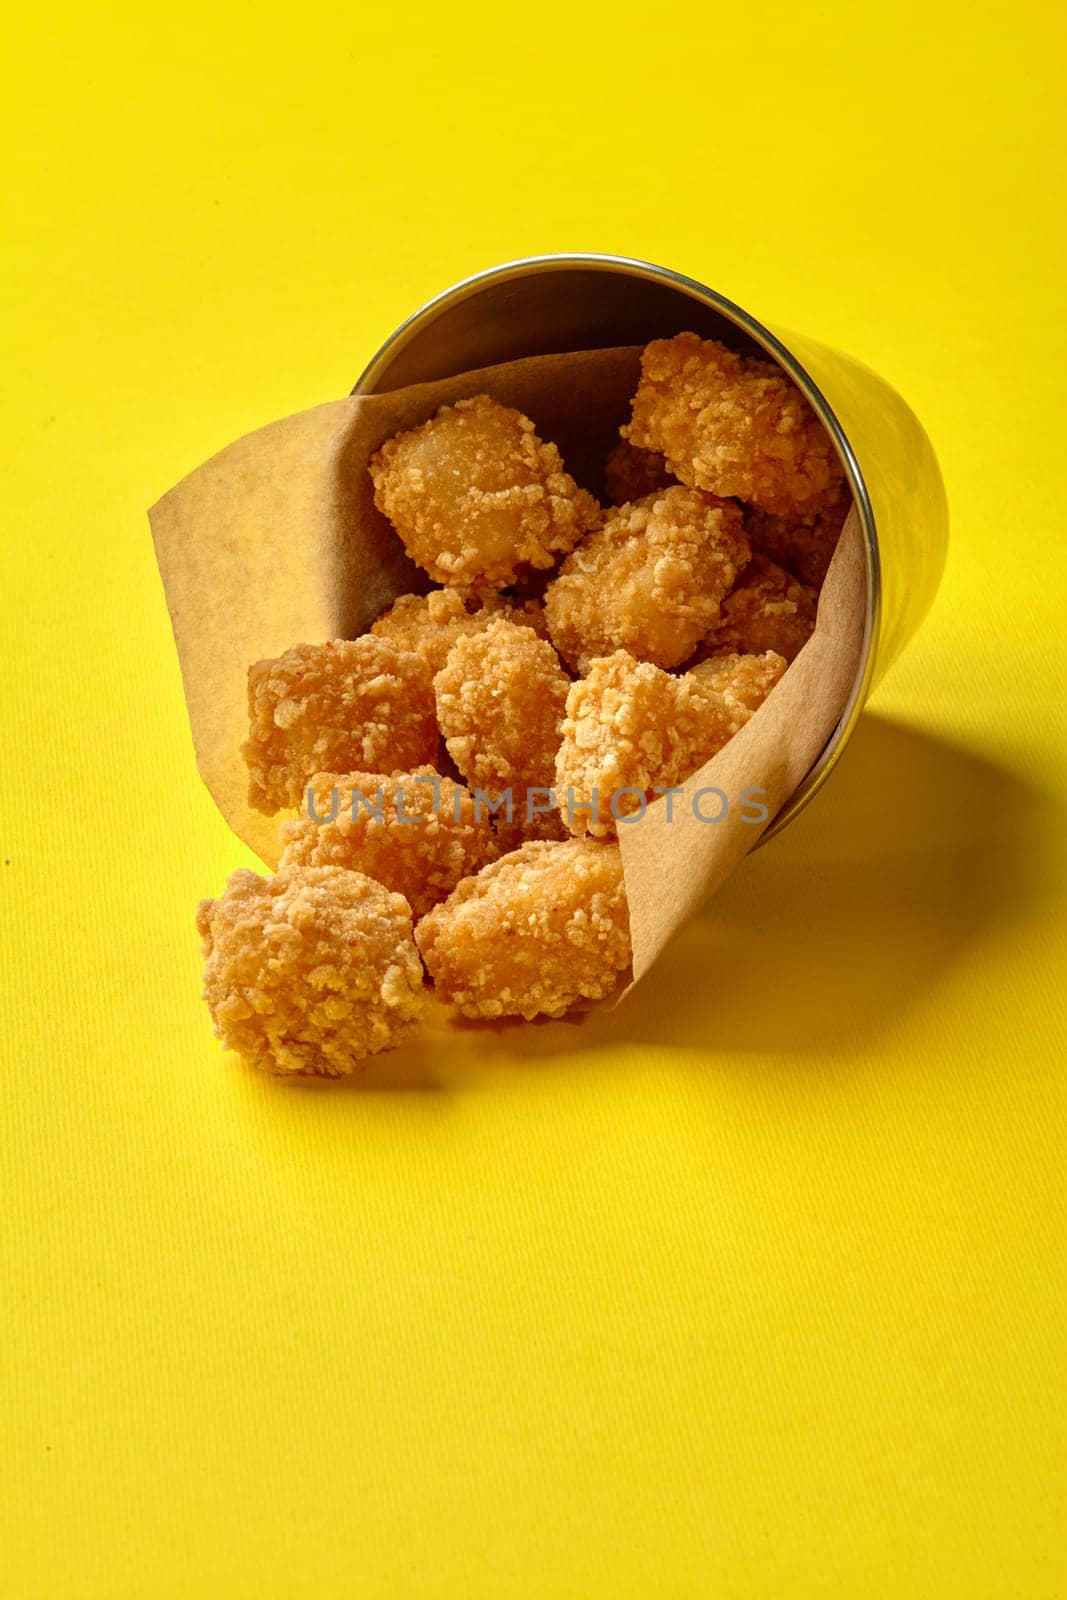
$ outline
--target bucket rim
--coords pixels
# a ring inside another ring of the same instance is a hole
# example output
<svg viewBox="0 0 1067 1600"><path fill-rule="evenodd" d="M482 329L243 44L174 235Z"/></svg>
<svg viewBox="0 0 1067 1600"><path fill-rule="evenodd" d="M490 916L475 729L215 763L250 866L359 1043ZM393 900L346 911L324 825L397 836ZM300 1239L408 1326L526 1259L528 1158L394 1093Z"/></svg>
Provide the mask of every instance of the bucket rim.
<svg viewBox="0 0 1067 1600"><path fill-rule="evenodd" d="M876 521L865 478L846 431L826 397L784 338L730 298L700 281L674 269L631 256L591 252L559 252L514 258L462 278L427 300L399 324L365 365L350 393L354 396L378 392L377 380L394 360L439 313L495 284L539 274L563 271L601 271L665 284L716 311L756 343L792 379L830 434L846 475L862 528L867 564L867 593L861 663L843 712L815 763L789 799L760 835L755 849L769 841L801 812L821 788L842 755L857 724L872 685L882 604L881 566Z"/></svg>

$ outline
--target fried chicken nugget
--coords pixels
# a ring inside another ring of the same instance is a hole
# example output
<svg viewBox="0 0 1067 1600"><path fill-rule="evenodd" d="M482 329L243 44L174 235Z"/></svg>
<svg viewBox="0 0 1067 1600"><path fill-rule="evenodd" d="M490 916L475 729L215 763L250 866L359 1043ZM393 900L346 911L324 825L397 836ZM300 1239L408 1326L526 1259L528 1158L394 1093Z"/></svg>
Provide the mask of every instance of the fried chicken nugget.
<svg viewBox="0 0 1067 1600"><path fill-rule="evenodd" d="M550 789L569 683L553 647L526 628L500 618L479 633L460 637L450 650L445 668L433 678L438 720L451 759L470 786L494 800L510 792L512 819L525 818L529 794L531 809L546 798L531 795L529 791Z"/></svg>
<svg viewBox="0 0 1067 1600"><path fill-rule="evenodd" d="M699 654L702 660L726 654L758 655L768 651L775 652L791 663L814 631L818 601L817 589L804 584L762 554L755 554L736 586L723 603L719 623L701 643Z"/></svg>
<svg viewBox="0 0 1067 1600"><path fill-rule="evenodd" d="M483 394L440 408L431 420L386 442L372 457L369 468L375 487L375 504L392 522L412 559L440 583L486 592L510 586L523 566L549 567L599 521L600 507L565 471L557 446L540 440L530 419Z"/></svg>
<svg viewBox="0 0 1067 1600"><path fill-rule="evenodd" d="M419 923L415 937L439 996L472 1018L560 1016L579 1000L597 1000L611 993L631 959L628 913L618 846L570 839L564 843L530 842L462 882L448 899Z"/></svg>
<svg viewBox="0 0 1067 1600"><path fill-rule="evenodd" d="M437 589L426 595L403 595L373 623L370 632L376 636L390 639L401 649L414 652L424 658L433 675L443 667L452 644L461 636L482 631L498 617L532 628L542 637L548 637L542 604L534 600L523 602L488 595L483 602L470 601L457 589Z"/></svg>
<svg viewBox="0 0 1067 1600"><path fill-rule="evenodd" d="M621 650L592 662L587 676L571 685L556 766L556 794L561 813L571 833L606 838L616 834L616 820L639 814L654 793L680 784L722 748L760 706L787 667L779 654L724 656L676 677Z"/></svg>
<svg viewBox="0 0 1067 1600"><path fill-rule="evenodd" d="M842 484L836 497L823 511L775 516L754 507L747 508L745 518L746 527L752 546L792 573L804 583L818 589L824 580L852 501L846 485Z"/></svg>
<svg viewBox="0 0 1067 1600"><path fill-rule="evenodd" d="M720 604L751 554L738 506L677 485L619 508L566 559L558 576L546 591L545 612L551 638L565 661L581 670L591 660L619 648L662 667L676 666L688 658L719 617Z"/></svg>
<svg viewBox="0 0 1067 1600"><path fill-rule="evenodd" d="M392 772L434 761L439 745L429 668L419 655L399 649L392 641L366 635L356 640L296 645L278 658L256 662L248 672L250 735L241 751L250 774L249 805L269 815L286 806L300 806L308 778L318 771L382 770Z"/></svg>
<svg viewBox="0 0 1067 1600"><path fill-rule="evenodd" d="M232 875L221 898L201 901L196 920L206 961L203 993L223 1047L237 1051L251 1066L270 1073L335 1077L352 1074L361 1059L398 1043L418 1019L424 1003L423 969L412 938L412 919L407 901L364 875L335 868L292 866L267 879L243 868Z"/></svg>
<svg viewBox="0 0 1067 1600"><path fill-rule="evenodd" d="M621 440L610 453L606 461L604 479L606 495L612 504L623 505L670 486L675 482L668 470L663 456L656 452L639 448L626 440Z"/></svg>
<svg viewBox="0 0 1067 1600"><path fill-rule="evenodd" d="M460 880L476 872L500 853L489 816L476 817L473 796L464 788L425 765L410 773L389 776L382 773L316 774L310 783L314 798L314 817L306 810L299 820L283 823L279 834L284 846L281 867L330 865L362 873L406 898L416 919L446 897Z"/></svg>
<svg viewBox="0 0 1067 1600"><path fill-rule="evenodd" d="M735 496L775 515L816 512L832 501L843 479L843 471L828 433L797 388L773 362L755 356L738 354L715 340L703 340L692 332L649 343L642 356L642 376L633 403L631 422L619 431L635 446L663 453L671 471L684 483L720 496Z"/></svg>

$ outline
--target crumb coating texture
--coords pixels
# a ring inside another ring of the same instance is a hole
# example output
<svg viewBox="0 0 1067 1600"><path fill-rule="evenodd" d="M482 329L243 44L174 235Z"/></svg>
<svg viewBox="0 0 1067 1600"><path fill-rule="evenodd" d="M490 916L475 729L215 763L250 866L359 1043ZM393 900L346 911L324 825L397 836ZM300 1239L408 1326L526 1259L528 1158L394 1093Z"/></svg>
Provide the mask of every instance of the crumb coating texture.
<svg viewBox="0 0 1067 1600"><path fill-rule="evenodd" d="M415 935L439 996L473 1018L559 1016L577 1002L598 1000L610 994L630 961L629 925L619 847L585 840L528 843L461 883L449 898L420 922Z"/></svg>
<svg viewBox="0 0 1067 1600"><path fill-rule="evenodd" d="M814 630L818 601L818 590L803 583L765 556L756 553L732 592L723 603L719 623L701 644L700 653L703 658L725 654L759 654L772 650L791 663Z"/></svg>
<svg viewBox="0 0 1067 1600"><path fill-rule="evenodd" d="M400 648L420 655L433 675L444 666L449 650L459 637L483 631L492 621L502 618L531 628L542 637L548 637L542 604L535 600L521 602L493 596L471 601L458 589L437 589L426 595L403 595L372 625L370 632L375 636L389 639Z"/></svg>
<svg viewBox="0 0 1067 1600"><path fill-rule="evenodd" d="M774 363L760 357L738 354L719 342L684 333L672 339L652 341L643 352L641 380L633 402L631 423L621 431L631 443L663 454L671 471L684 483L716 495L736 497L777 515L821 510L838 492L844 475L830 437L798 389Z"/></svg>
<svg viewBox="0 0 1067 1600"><path fill-rule="evenodd" d="M843 484L836 496L822 511L775 516L752 507L746 509L745 524L752 547L787 569L804 583L818 589L825 577L852 500Z"/></svg>
<svg viewBox="0 0 1067 1600"><path fill-rule="evenodd" d="M600 507L566 472L557 446L539 439L533 423L521 413L482 394L441 408L429 421L384 443L369 462L377 506L391 521L412 559L438 582L486 592L509 587L523 567L549 567L599 521Z"/></svg>
<svg viewBox="0 0 1067 1600"><path fill-rule="evenodd" d="M438 737L429 669L419 656L399 649L392 641L365 635L358 640L296 645L278 658L256 662L248 672L249 736L241 751L249 771L249 804L268 815L302 803L305 785L314 772L364 770L392 772L433 762L438 750Z"/></svg>
<svg viewBox="0 0 1067 1600"><path fill-rule="evenodd" d="M222 1045L239 1053L250 1065L269 1073L334 1077L351 1074L363 1058L399 1043L418 1019L423 1005L423 970L413 941L411 913L406 900L365 876L333 867L291 867L268 879L247 870L235 871L219 899L201 901L196 920L205 962L204 995Z"/></svg>
<svg viewBox="0 0 1067 1600"><path fill-rule="evenodd" d="M619 508L565 560L559 575L546 591L545 612L552 640L567 663L582 671L591 659L619 648L662 667L674 667L686 660L719 618L720 605L750 556L739 508L731 501L718 500L691 489L675 486Z"/></svg>
<svg viewBox="0 0 1067 1600"><path fill-rule="evenodd" d="M433 679L439 724L450 756L470 787L495 798L510 788L516 816L525 807L528 790L551 787L569 681L552 646L527 628L499 619L480 633L459 638L450 650L445 668Z"/></svg>
<svg viewBox="0 0 1067 1600"><path fill-rule="evenodd" d="M448 895L461 879L475 872L500 853L488 815L477 816L473 798L465 788L426 765L409 773L390 775L378 773L318 774L311 780L315 817L331 819L317 822L306 809L298 820L283 823L279 833L284 847L281 866L333 866L362 873L405 897L417 919Z"/></svg>
<svg viewBox="0 0 1067 1600"><path fill-rule="evenodd" d="M573 834L606 838L616 834L618 820L641 813L642 797L653 799L655 790L679 785L715 754L745 725L786 669L785 659L776 654L726 656L677 676L619 650L592 663L587 676L570 686L556 769L556 792L561 814Z"/></svg>

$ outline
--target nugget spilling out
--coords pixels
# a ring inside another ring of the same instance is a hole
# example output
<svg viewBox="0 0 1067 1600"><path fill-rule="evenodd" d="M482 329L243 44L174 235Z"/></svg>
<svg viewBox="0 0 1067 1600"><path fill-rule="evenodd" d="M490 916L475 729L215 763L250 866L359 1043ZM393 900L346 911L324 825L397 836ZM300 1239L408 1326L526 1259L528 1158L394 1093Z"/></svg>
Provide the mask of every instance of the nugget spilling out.
<svg viewBox="0 0 1067 1600"><path fill-rule="evenodd" d="M220 899L201 901L196 920L206 964L203 993L222 1044L264 1072L332 1077L349 1075L363 1058L399 1043L420 1017L424 1000L423 969L412 938L412 920L407 900L361 874L332 867L289 867L268 879L244 869L233 873Z"/></svg>
<svg viewBox="0 0 1067 1600"><path fill-rule="evenodd" d="M814 630L818 597L817 589L801 582L765 556L756 553L736 586L723 604L719 623L701 644L700 654L703 659L722 654L759 654L772 650L791 663Z"/></svg>
<svg viewBox="0 0 1067 1600"><path fill-rule="evenodd" d="M450 648L445 668L433 678L439 726L452 760L469 785L495 802L502 799L505 818L525 818L544 806L552 781L569 681L552 646L528 629L500 618L480 633L462 637Z"/></svg>
<svg viewBox="0 0 1067 1600"><path fill-rule="evenodd" d="M377 507L389 518L413 560L440 583L485 592L507 588L525 567L547 568L600 520L598 503L565 471L557 446L539 440L533 423L521 413L482 394L441 408L431 420L386 442L370 460Z"/></svg>
<svg viewBox="0 0 1067 1600"><path fill-rule="evenodd" d="M573 834L607 838L616 835L618 823L641 814L655 794L679 785L722 748L762 704L787 667L779 654L723 656L676 677L621 650L592 662L587 676L570 686L556 767L556 795L564 821Z"/></svg>
<svg viewBox="0 0 1067 1600"><path fill-rule="evenodd" d="M249 805L267 815L302 804L306 782L318 771L397 771L433 762L439 749L430 670L420 655L402 650L388 639L366 635L354 641L337 640L294 646L278 658L256 662L248 671L250 734L241 751L249 771Z"/></svg>
<svg viewBox="0 0 1067 1600"><path fill-rule="evenodd" d="M421 1011L424 961L439 998L473 1019L550 1016L614 995L631 958L629 913L617 834L667 791L682 786L756 714L814 630L819 592L850 502L832 442L797 390L772 363L687 334L648 345L630 422L604 467L607 511L565 471L559 452L522 413L482 394L443 407L424 423L383 443L368 464L377 502L413 559L442 587L397 598L360 639L301 644L249 668L249 803L266 814L297 807L299 818L281 823L282 864L273 879L238 871L219 900L202 902L198 919L206 961L204 992L221 1041L267 1072L340 1075L403 1037Z"/></svg>
<svg viewBox="0 0 1067 1600"><path fill-rule="evenodd" d="M662 453L671 472L687 485L719 496L734 496L776 515L816 512L832 503L845 477L829 435L798 389L776 365L761 357L740 354L713 340L701 340L695 333L684 333L648 344L643 354L641 379L633 403L631 423L621 432L636 447Z"/></svg>
<svg viewBox="0 0 1067 1600"><path fill-rule="evenodd" d="M450 647L462 636L482 632L493 620L502 619L532 628L542 637L548 637L542 604L535 600L521 602L494 595L487 596L481 601L471 601L456 589L436 589L425 595L403 595L374 622L370 631L375 636L389 639L400 648L420 655L434 674L444 666Z"/></svg>
<svg viewBox="0 0 1067 1600"><path fill-rule="evenodd" d="M489 817L465 788L427 766L392 776L380 773L318 774L312 779L310 801L300 819L283 823L279 832L284 848L280 866L332 866L362 873L391 890L404 895L417 919L446 897L461 879L474 873L500 853Z"/></svg>
<svg viewBox="0 0 1067 1600"><path fill-rule="evenodd" d="M471 1018L561 1016L575 1003L608 997L629 965L631 952L628 915L619 847L586 840L530 842L462 882L448 899L419 923L415 937L439 996Z"/></svg>
<svg viewBox="0 0 1067 1600"><path fill-rule="evenodd" d="M722 601L751 555L740 510L732 501L720 500L677 485L619 508L564 561L560 574L546 591L545 612L552 641L567 663L582 671L591 659L622 647L638 659L667 668L683 663L718 620Z"/></svg>

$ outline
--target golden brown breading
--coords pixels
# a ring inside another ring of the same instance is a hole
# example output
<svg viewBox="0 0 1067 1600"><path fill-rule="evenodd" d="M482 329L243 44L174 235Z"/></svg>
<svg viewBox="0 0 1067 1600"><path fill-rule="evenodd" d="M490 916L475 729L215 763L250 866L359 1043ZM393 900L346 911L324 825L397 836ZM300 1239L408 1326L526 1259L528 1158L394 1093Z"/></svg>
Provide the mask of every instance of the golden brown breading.
<svg viewBox="0 0 1067 1600"><path fill-rule="evenodd" d="M797 576L802 582L819 589L825 577L852 500L846 485L842 485L832 503L819 513L773 516L754 507L746 508L745 518L746 528L752 545Z"/></svg>
<svg viewBox="0 0 1067 1600"><path fill-rule="evenodd" d="M818 601L818 590L804 584L763 555L755 554L734 589L722 604L720 621L700 645L699 653L701 660L732 653L753 654L774 651L791 663L814 631Z"/></svg>
<svg viewBox="0 0 1067 1600"><path fill-rule="evenodd" d="M728 742L760 705L787 667L778 654L724 656L676 677L621 650L592 662L587 676L570 686L556 769L556 793L560 811L571 832L609 838L616 833L616 820L640 814L655 790L679 785Z"/></svg>
<svg viewBox="0 0 1067 1600"><path fill-rule="evenodd" d="M331 865L363 873L390 889L405 896L416 919L446 897L461 879L474 873L500 853L489 817L476 818L473 798L466 789L424 765L413 772L388 776L380 773L316 774L309 785L314 790L314 818L306 807L299 820L283 823L279 835L284 845L281 867Z"/></svg>
<svg viewBox="0 0 1067 1600"><path fill-rule="evenodd" d="M400 650L392 641L365 635L358 640L296 645L278 658L256 662L248 672L250 736L241 751L250 773L249 804L267 814L302 803L306 781L317 771L378 770L392 772L434 761L439 746L429 668L418 655Z"/></svg>
<svg viewBox="0 0 1067 1600"><path fill-rule="evenodd" d="M761 706L786 669L787 664L782 656L773 650L760 653L725 653L704 661L690 669L684 676L701 684L712 697L717 707L726 735L722 744L735 735Z"/></svg>
<svg viewBox="0 0 1067 1600"><path fill-rule="evenodd" d="M539 439L530 419L483 394L441 408L431 420L386 442L370 460L376 505L391 520L412 559L439 582L486 592L510 586L523 566L548 567L599 522L599 505L565 470L557 447Z"/></svg>
<svg viewBox="0 0 1067 1600"><path fill-rule="evenodd" d="M634 399L631 423L620 431L635 445L664 453L669 468L682 482L716 495L735 496L777 515L819 511L835 496L844 474L828 433L793 383L774 363L758 357L738 354L715 340L702 341L695 333L682 333L672 339L652 341L642 355L642 377Z"/></svg>
<svg viewBox="0 0 1067 1600"><path fill-rule="evenodd" d="M462 635L479 632L498 617L531 627L542 637L548 637L542 605L533 600L524 603L488 595L482 603L456 589L436 589L425 595L403 595L374 622L370 630L375 636L391 639L399 648L420 654L434 674L443 667L452 644Z"/></svg>
<svg viewBox="0 0 1067 1600"><path fill-rule="evenodd" d="M559 575L546 591L545 610L551 638L565 661L581 670L590 660L618 648L663 667L673 667L687 659L718 618L720 603L733 585L750 552L738 506L677 485L610 512L602 528L592 534L566 559Z"/></svg>
<svg viewBox="0 0 1067 1600"><path fill-rule="evenodd" d="M419 923L415 937L440 997L471 1018L559 1016L580 1000L599 1000L612 992L631 957L628 913L618 846L570 839L564 843L531 842L462 882L449 898Z"/></svg>
<svg viewBox="0 0 1067 1600"><path fill-rule="evenodd" d="M477 634L460 637L450 650L445 668L433 680L438 719L450 756L469 785L493 799L510 790L513 820L524 817L528 791L550 788L569 682L551 645L524 627L499 619ZM546 798L542 795L531 798L531 805Z"/></svg>
<svg viewBox="0 0 1067 1600"><path fill-rule="evenodd" d="M362 1058L398 1043L420 1016L424 995L422 966L413 942L411 912L405 899L363 875L330 867L290 867L267 879L245 869L233 873L221 898L201 901L196 917L205 959L204 996L223 1047L237 1051L252 1067L275 1073L336 1077L352 1073Z"/></svg>
<svg viewBox="0 0 1067 1600"><path fill-rule="evenodd" d="M622 439L609 454L605 467L604 481L606 494L612 504L623 505L670 486L675 482L668 470L663 456L656 452L640 448Z"/></svg>

